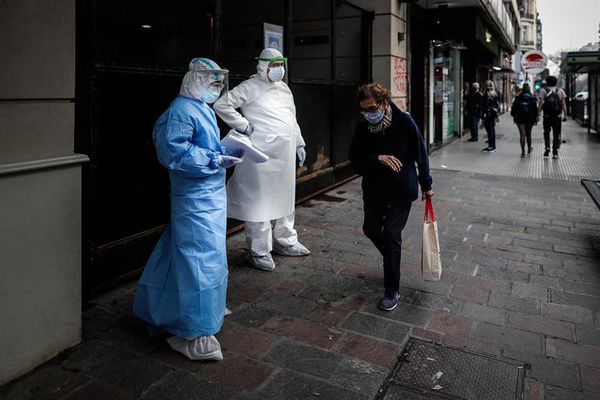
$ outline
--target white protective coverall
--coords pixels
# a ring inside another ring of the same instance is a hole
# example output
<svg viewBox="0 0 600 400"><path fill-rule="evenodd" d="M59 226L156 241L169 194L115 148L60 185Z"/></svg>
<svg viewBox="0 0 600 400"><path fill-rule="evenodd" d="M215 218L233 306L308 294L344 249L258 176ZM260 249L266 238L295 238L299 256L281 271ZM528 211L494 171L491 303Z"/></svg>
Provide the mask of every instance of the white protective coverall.
<svg viewBox="0 0 600 400"><path fill-rule="evenodd" d="M251 139L254 146L268 155L270 160L261 164L247 162L237 165L227 186L228 208L228 216L245 222L247 243L252 255L263 256L272 252L272 233L276 243L281 246L292 246L297 244L298 240L294 224L296 164L296 148L303 148L305 144L296 117L296 111L293 96L287 84L282 81L272 82L267 75L269 61L260 61L270 59L283 59L282 53L275 49L269 48L263 50L258 58L257 74L230 90L227 97L216 102L214 108L218 115L232 128L240 132L247 131L249 125L253 130ZM275 219L275 227L273 233L270 225ZM241 108L241 113L235 110Z"/></svg>

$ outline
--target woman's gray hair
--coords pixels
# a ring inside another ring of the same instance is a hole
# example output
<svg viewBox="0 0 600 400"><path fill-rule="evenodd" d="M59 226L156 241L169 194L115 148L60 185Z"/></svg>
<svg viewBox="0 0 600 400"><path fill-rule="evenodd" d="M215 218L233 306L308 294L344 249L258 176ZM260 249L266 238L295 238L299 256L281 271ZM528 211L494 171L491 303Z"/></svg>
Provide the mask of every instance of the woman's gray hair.
<svg viewBox="0 0 600 400"><path fill-rule="evenodd" d="M358 91L358 96L359 102L371 98L375 99L377 103L381 103L385 101L389 101L391 98L391 92L381 84L376 82L375 83L367 84L361 86Z"/></svg>

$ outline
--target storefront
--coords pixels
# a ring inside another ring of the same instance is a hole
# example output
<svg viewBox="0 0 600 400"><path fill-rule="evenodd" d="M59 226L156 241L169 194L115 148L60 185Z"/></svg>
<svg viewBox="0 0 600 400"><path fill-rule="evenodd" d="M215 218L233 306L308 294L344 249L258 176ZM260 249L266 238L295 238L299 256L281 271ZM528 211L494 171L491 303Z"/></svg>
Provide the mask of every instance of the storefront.
<svg viewBox="0 0 600 400"><path fill-rule="evenodd" d="M433 47L433 64L434 72L433 76L434 98L434 144L441 144L458 135L461 129L461 101L462 73L460 51L454 47L447 45L434 46Z"/></svg>
<svg viewBox="0 0 600 400"><path fill-rule="evenodd" d="M572 94L571 103L571 117L577 116L580 121L585 125L587 121L588 130L600 133L600 51L594 51L592 52L568 52L566 55L566 71L571 78L573 78L579 74L587 74L587 90L580 92L578 97L575 93ZM575 79L570 79L571 81L575 81Z"/></svg>

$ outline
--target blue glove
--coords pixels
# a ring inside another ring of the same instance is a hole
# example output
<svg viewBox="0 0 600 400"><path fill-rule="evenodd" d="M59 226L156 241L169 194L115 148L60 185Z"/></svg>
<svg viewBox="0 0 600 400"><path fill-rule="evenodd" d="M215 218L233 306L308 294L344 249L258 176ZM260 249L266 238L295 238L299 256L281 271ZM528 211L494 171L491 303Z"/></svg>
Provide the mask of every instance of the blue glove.
<svg viewBox="0 0 600 400"><path fill-rule="evenodd" d="M219 155L216 160L217 165L227 169L243 161L243 159L241 158L229 155L223 154L224 155Z"/></svg>
<svg viewBox="0 0 600 400"><path fill-rule="evenodd" d="M299 161L299 166L303 166L304 162L306 159L306 152L304 148L304 146L298 146L296 150Z"/></svg>

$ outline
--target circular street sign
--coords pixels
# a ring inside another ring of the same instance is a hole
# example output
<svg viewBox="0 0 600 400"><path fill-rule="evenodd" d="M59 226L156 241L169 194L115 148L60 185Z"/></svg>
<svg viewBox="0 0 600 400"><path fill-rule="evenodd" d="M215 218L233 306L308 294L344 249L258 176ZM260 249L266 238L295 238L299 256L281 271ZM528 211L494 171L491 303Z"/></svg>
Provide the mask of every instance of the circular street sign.
<svg viewBox="0 0 600 400"><path fill-rule="evenodd" d="M530 73L540 73L546 69L548 60L547 56L542 52L538 50L530 50L523 54L521 62L522 67L525 72Z"/></svg>

